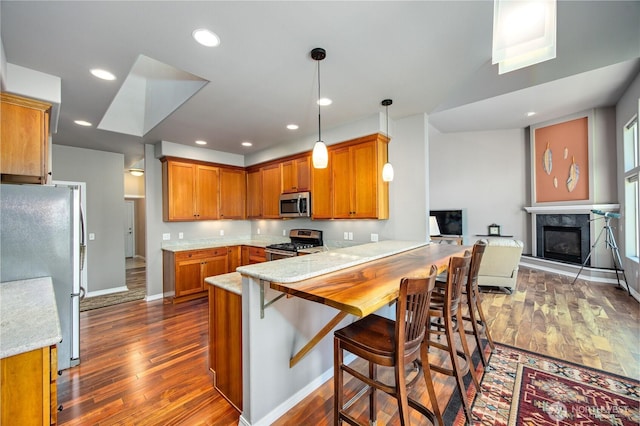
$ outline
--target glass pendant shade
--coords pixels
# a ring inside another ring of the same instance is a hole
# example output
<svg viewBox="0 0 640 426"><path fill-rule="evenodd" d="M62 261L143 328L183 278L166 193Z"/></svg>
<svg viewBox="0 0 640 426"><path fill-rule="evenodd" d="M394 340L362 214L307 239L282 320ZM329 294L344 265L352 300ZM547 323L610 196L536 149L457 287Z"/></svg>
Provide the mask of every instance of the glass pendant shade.
<svg viewBox="0 0 640 426"><path fill-rule="evenodd" d="M312 160L314 168L321 169L327 168L328 164L328 153L327 148L323 141L317 141L314 146L312 156Z"/></svg>
<svg viewBox="0 0 640 426"><path fill-rule="evenodd" d="M394 171L393 167L391 163L388 162L384 164L382 171L382 177L383 181L388 182L389 182L393 181L394 175Z"/></svg>
<svg viewBox="0 0 640 426"><path fill-rule="evenodd" d="M387 154L387 161L384 165L382 171L382 178L384 182L389 182L393 181L394 177L394 170L392 165L389 161L388 146L388 140L387 142L386 148ZM390 99L386 99L381 102L381 105L385 106L386 128L386 135L389 141L390 140L389 131L389 122L388 109L389 105L392 105L393 101Z"/></svg>

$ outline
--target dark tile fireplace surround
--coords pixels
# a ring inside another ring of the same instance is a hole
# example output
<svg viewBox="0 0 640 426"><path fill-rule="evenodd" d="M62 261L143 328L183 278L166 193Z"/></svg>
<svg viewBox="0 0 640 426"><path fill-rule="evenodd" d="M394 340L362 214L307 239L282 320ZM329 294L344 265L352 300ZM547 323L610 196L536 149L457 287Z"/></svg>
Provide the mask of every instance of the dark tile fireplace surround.
<svg viewBox="0 0 640 426"><path fill-rule="evenodd" d="M581 265L589 254L591 247L589 214L537 214L536 219L536 257L569 263ZM590 266L590 260L585 266Z"/></svg>

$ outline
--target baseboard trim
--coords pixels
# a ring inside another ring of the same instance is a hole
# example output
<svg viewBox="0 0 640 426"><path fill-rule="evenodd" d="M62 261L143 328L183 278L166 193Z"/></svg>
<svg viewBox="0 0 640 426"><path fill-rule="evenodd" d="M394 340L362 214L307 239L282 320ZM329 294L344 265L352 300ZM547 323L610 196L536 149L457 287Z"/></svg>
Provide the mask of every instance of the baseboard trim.
<svg viewBox="0 0 640 426"><path fill-rule="evenodd" d="M585 267L580 271L581 266L557 262L545 259L529 256L522 256L519 264L522 266L554 273L571 277L577 277L585 281L603 283L607 284L618 285L618 281L616 277L616 272L612 269L605 269ZM640 302L640 294L629 286L629 291L632 297ZM621 287L627 292L627 285L619 272L621 280Z"/></svg>
<svg viewBox="0 0 640 426"><path fill-rule="evenodd" d="M274 422L313 392L328 380L334 377L334 369L332 367L297 392L255 423L250 423L246 418L241 415L238 424L240 426L268 426ZM356 356L352 354L347 354L344 358L344 363L350 363L356 359Z"/></svg>
<svg viewBox="0 0 640 426"><path fill-rule="evenodd" d="M116 293L129 291L129 289L125 286L121 286L119 287L89 292L87 292L85 296L86 298L90 298L100 296Z"/></svg>
<svg viewBox="0 0 640 426"><path fill-rule="evenodd" d="M148 302L163 299L164 297L162 293L158 294L157 294L149 296L145 296L145 301Z"/></svg>

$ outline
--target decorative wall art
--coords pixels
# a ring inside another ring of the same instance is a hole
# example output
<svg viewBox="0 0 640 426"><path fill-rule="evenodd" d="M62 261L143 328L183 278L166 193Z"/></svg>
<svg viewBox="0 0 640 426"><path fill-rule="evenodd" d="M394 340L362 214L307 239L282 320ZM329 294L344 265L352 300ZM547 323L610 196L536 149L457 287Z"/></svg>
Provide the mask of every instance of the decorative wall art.
<svg viewBox="0 0 640 426"><path fill-rule="evenodd" d="M533 133L534 139L534 149L532 155L532 159L535 176L535 199L536 203L572 201L588 201L590 196L589 161L589 143L588 116L544 127L536 128Z"/></svg>

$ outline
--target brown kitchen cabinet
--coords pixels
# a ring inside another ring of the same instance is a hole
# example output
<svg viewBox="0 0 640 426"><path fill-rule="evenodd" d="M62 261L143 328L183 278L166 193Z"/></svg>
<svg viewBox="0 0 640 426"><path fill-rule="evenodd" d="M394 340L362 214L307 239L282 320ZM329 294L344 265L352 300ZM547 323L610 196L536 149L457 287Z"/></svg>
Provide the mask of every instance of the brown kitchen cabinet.
<svg viewBox="0 0 640 426"><path fill-rule="evenodd" d="M327 168L321 169L312 168L311 177L311 211L312 219L333 219L331 182L331 169L329 165Z"/></svg>
<svg viewBox="0 0 640 426"><path fill-rule="evenodd" d="M242 301L241 295L210 285L208 289L209 299L209 367L213 374L214 387L240 412L242 412Z"/></svg>
<svg viewBox="0 0 640 426"><path fill-rule="evenodd" d="M197 298L206 297L207 295L204 279L210 276L223 274L229 272L229 247L219 247L217 248L190 250L175 252L163 250L163 292L168 293L174 292L173 302L177 303Z"/></svg>
<svg viewBox="0 0 640 426"><path fill-rule="evenodd" d="M247 216L249 219L262 217L262 173L260 169L247 170L247 196L246 201Z"/></svg>
<svg viewBox="0 0 640 426"><path fill-rule="evenodd" d="M57 365L57 349L54 345L44 347L6 358L0 359L0 403L0 425L57 425Z"/></svg>
<svg viewBox="0 0 640 426"><path fill-rule="evenodd" d="M49 162L49 119L51 108L51 104L7 93L0 93L0 108L0 174L3 182L38 183L43 184L47 182Z"/></svg>
<svg viewBox="0 0 640 426"><path fill-rule="evenodd" d="M242 169L219 167L220 189L220 219L246 219L246 195L247 191L246 176L246 172Z"/></svg>
<svg viewBox="0 0 640 426"><path fill-rule="evenodd" d="M282 192L281 183L281 176L280 163L271 164L261 168L262 176L262 218L267 219L274 218L280 218L279 213L279 199Z"/></svg>
<svg viewBox="0 0 640 426"><path fill-rule="evenodd" d="M163 221L183 221L212 220L219 219L219 171L218 167L184 161L179 161L163 158Z"/></svg>
<svg viewBox="0 0 640 426"><path fill-rule="evenodd" d="M242 246L242 265L247 265L265 262L266 258L265 250L263 247L247 246Z"/></svg>
<svg viewBox="0 0 640 426"><path fill-rule="evenodd" d="M228 246L227 249L228 255L228 259L227 272L235 272L236 268L242 265L242 246Z"/></svg>
<svg viewBox="0 0 640 426"><path fill-rule="evenodd" d="M311 187L311 159L310 155L304 155L304 156L285 161L281 163L282 181L282 193L288 193L310 191Z"/></svg>
<svg viewBox="0 0 640 426"><path fill-rule="evenodd" d="M383 181L381 175L382 167L387 159L386 145L389 139L381 135L371 135L373 136L357 139L354 143L344 144L329 149L331 174L332 214L333 219L388 219L389 215L388 200L388 183Z"/></svg>

